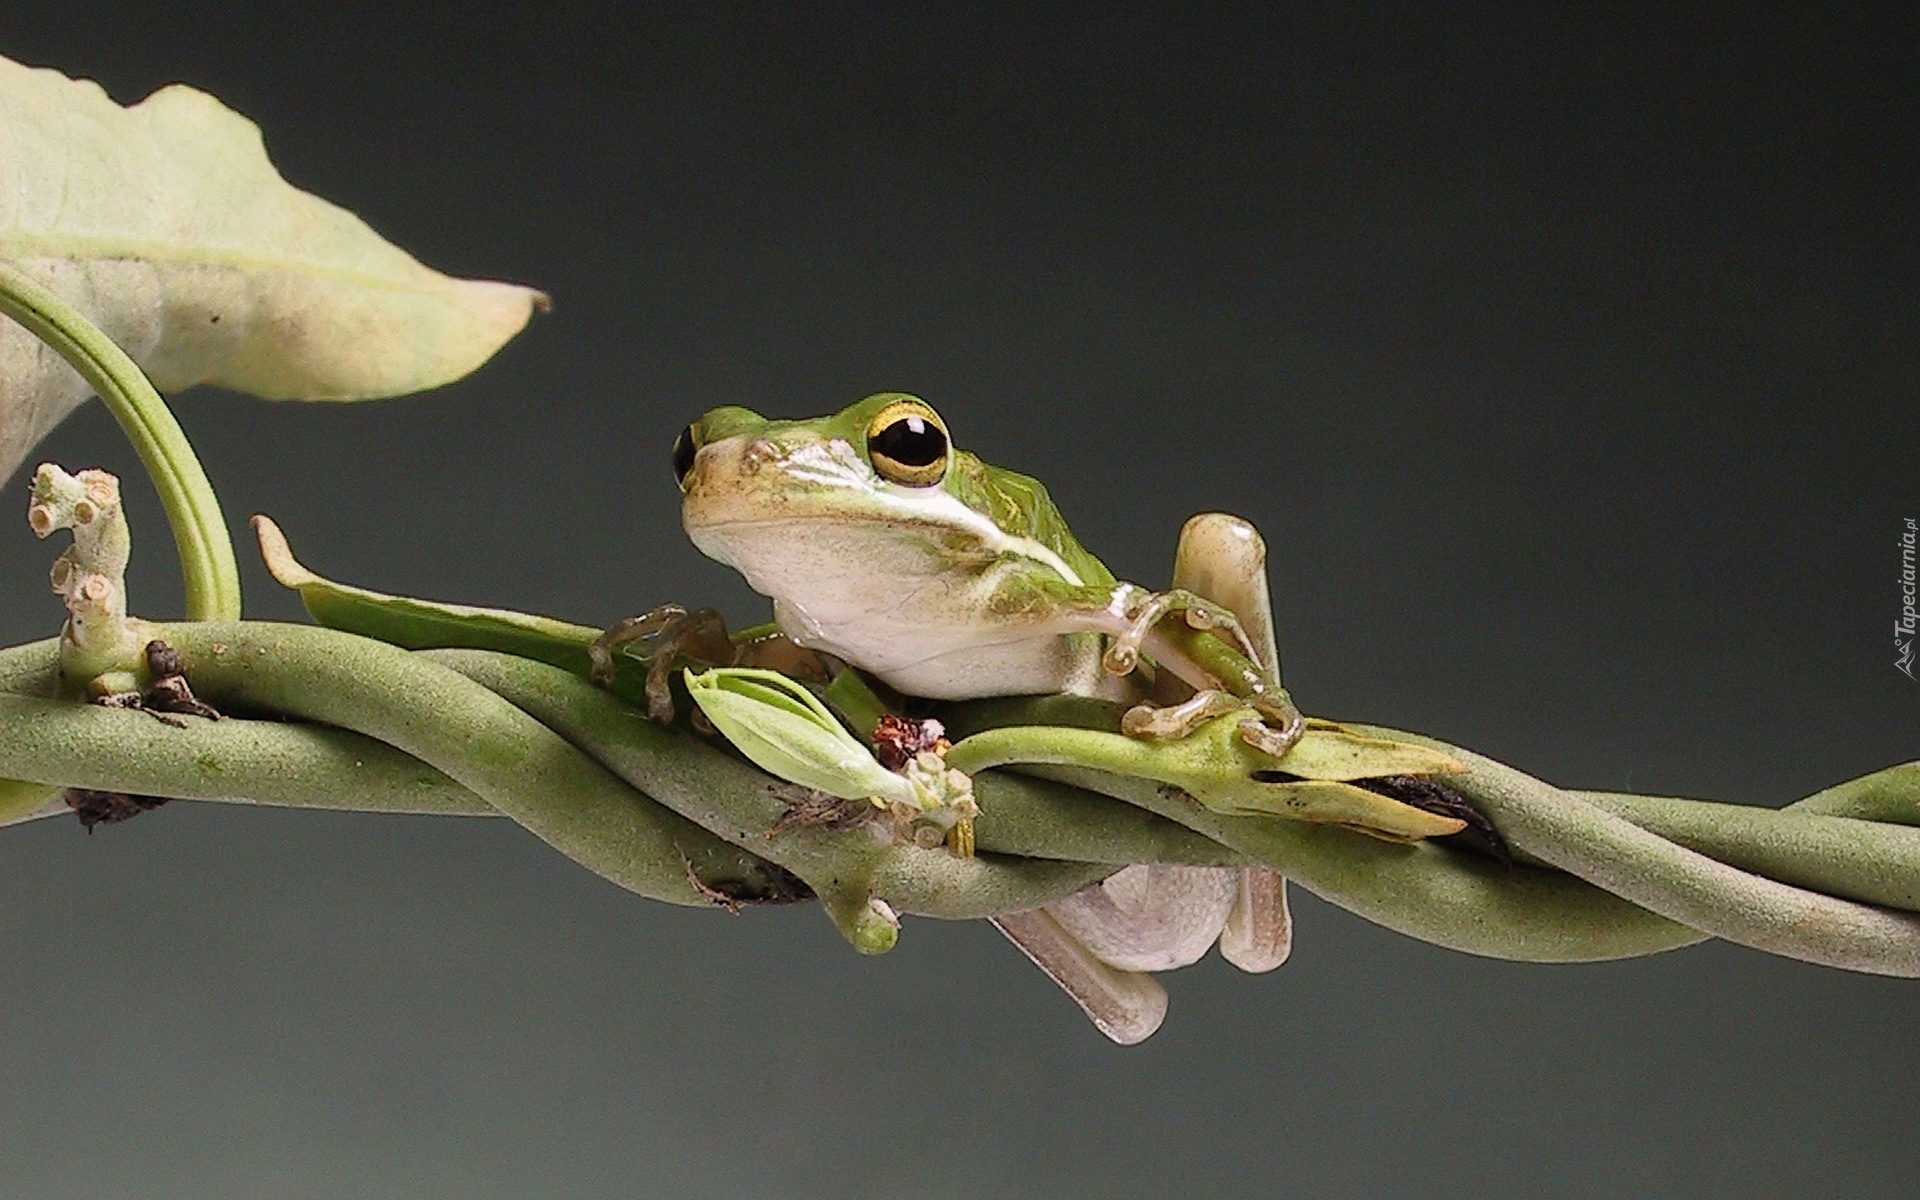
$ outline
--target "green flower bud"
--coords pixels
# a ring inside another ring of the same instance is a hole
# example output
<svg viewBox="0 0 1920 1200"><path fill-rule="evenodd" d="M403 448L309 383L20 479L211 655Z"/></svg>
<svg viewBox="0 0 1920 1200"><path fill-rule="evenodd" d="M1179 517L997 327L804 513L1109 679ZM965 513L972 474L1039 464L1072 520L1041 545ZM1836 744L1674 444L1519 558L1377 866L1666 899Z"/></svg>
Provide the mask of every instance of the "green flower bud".
<svg viewBox="0 0 1920 1200"><path fill-rule="evenodd" d="M699 674L684 672L688 692L715 727L753 763L777 777L843 799L879 798L888 802L920 806L914 783L882 766L866 746L846 730L825 706L803 686L777 672L753 668L715 668Z"/></svg>

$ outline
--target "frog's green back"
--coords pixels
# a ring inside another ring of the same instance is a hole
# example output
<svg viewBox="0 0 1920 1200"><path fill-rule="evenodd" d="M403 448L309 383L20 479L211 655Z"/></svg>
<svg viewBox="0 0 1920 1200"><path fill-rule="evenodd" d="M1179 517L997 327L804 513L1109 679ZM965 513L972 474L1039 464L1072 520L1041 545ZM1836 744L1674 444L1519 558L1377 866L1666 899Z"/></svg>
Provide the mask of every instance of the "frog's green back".
<svg viewBox="0 0 1920 1200"><path fill-rule="evenodd" d="M1027 475L983 463L976 455L956 449L944 486L969 507L988 516L1002 531L1034 540L1059 556L1089 586L1110 587L1117 581L1110 571L1075 539L1043 484Z"/></svg>

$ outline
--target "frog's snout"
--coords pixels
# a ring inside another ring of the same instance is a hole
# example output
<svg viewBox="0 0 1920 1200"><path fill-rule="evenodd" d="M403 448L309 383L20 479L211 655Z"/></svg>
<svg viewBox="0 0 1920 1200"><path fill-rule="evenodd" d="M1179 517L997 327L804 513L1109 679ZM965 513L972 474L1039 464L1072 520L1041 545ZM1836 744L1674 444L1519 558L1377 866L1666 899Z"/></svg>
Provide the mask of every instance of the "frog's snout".
<svg viewBox="0 0 1920 1200"><path fill-rule="evenodd" d="M683 493L690 498L700 497L714 501L740 494L746 480L770 471L778 471L789 451L774 438L756 435L745 439L725 439L701 447L682 482Z"/></svg>
<svg viewBox="0 0 1920 1200"><path fill-rule="evenodd" d="M785 450L770 437L758 436L749 440L741 449L739 459L740 470L744 474L754 474L764 467L778 462L785 457Z"/></svg>

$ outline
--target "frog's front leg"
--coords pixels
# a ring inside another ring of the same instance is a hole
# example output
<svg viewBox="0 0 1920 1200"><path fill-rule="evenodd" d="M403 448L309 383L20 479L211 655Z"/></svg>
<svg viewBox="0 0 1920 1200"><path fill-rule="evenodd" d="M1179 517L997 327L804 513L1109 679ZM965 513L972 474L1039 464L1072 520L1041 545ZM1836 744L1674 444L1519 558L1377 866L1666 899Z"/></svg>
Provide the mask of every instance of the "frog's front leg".
<svg viewBox="0 0 1920 1200"><path fill-rule="evenodd" d="M825 681L832 671L821 653L798 646L771 625L757 626L730 634L721 614L710 608L691 610L670 603L620 621L600 634L588 647L592 681L605 687L612 682L616 669L616 654L637 642L642 649L634 656L646 662L645 689L649 718L661 723L672 722L674 710L670 686L671 673L680 667L751 666L776 670L795 678Z"/></svg>
<svg viewBox="0 0 1920 1200"><path fill-rule="evenodd" d="M706 608L690 611L681 605L670 604L621 620L603 632L588 648L591 680L604 687L612 683L615 672L615 653L637 643L644 648L638 656L646 661L645 691L649 718L663 724L673 719L673 703L669 685L672 669L691 662L705 666L732 665L736 655L723 618L715 609Z"/></svg>
<svg viewBox="0 0 1920 1200"><path fill-rule="evenodd" d="M1259 718L1241 724L1242 737L1273 758L1283 757L1305 731L1305 719L1281 684L1265 570L1265 544L1248 521L1226 514L1212 513L1193 517L1182 530L1172 589L1154 594L1127 583L1116 587L1105 607L1081 613L1081 626L1107 634L1112 639L1102 660L1106 670L1120 676L1135 671L1143 653L1196 692L1189 700L1170 706L1141 705L1127 714L1122 730L1136 737L1176 737L1235 707L1251 707Z"/></svg>
<svg viewBox="0 0 1920 1200"><path fill-rule="evenodd" d="M1241 737L1274 759L1284 756L1305 732L1305 719L1272 670L1249 655L1245 639L1231 613L1181 588L1125 602L1128 624L1103 659L1106 669L1118 675L1136 668L1142 649L1162 668L1197 690L1200 701L1220 697L1219 704L1191 705L1195 713L1172 734L1180 737L1224 709L1251 708L1258 717L1240 724ZM1160 713L1153 705L1143 705L1128 714L1122 729L1136 736L1159 736ZM1184 616L1184 621L1166 621L1169 611Z"/></svg>

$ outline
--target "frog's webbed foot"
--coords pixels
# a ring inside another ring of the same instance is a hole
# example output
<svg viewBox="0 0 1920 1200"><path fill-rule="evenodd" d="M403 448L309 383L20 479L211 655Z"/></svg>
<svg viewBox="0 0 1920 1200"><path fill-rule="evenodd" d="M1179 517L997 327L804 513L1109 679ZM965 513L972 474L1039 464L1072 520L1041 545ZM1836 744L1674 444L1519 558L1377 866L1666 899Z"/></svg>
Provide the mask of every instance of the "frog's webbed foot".
<svg viewBox="0 0 1920 1200"><path fill-rule="evenodd" d="M624 618L608 628L589 645L590 677L594 683L604 686L612 682L615 671L615 652L635 643L647 644L638 657L653 658L663 642L670 640L690 621L691 613L681 605L667 604L641 614Z"/></svg>
<svg viewBox="0 0 1920 1200"><path fill-rule="evenodd" d="M1283 708L1276 712L1255 703L1255 707L1264 719L1250 719L1239 723L1237 730L1243 741L1275 759L1283 757L1302 737L1306 728L1304 715L1286 699Z"/></svg>
<svg viewBox="0 0 1920 1200"><path fill-rule="evenodd" d="M1129 736L1149 740L1181 739L1212 719L1250 708L1259 715L1240 722L1237 728L1240 737L1252 746L1276 759L1286 754L1305 732L1305 717L1294 708L1241 698L1222 690L1209 688L1198 692L1185 701L1170 705L1138 704L1127 710L1122 716L1121 731Z"/></svg>
<svg viewBox="0 0 1920 1200"><path fill-rule="evenodd" d="M817 651L799 646L770 625L753 627L736 635L730 633L721 614L710 608L691 610L670 603L615 623L589 645L590 679L605 688L614 681L619 653L638 642L638 648L624 652L646 664L644 687L649 718L668 724L675 716L670 684L673 672L681 667L748 666L776 670L793 678L824 682L832 677L837 662Z"/></svg>
<svg viewBox="0 0 1920 1200"><path fill-rule="evenodd" d="M1261 699L1244 699L1218 689L1204 689L1185 701L1171 705L1138 704L1127 710L1122 716L1121 731L1127 735L1148 740L1169 740L1184 737L1214 718L1249 709L1256 714L1240 722L1236 728L1242 740L1275 760L1285 756L1300 739L1306 730L1305 717L1287 701L1280 704L1263 703Z"/></svg>
<svg viewBox="0 0 1920 1200"><path fill-rule="evenodd" d="M664 724L672 721L675 712L669 684L673 670L690 662L705 665L732 665L736 654L721 614L709 608L690 611L680 605L668 604L636 616L625 618L603 632L588 648L592 681L604 687L612 683L616 669L615 653L638 642L641 648L634 656L646 661L645 693L649 718Z"/></svg>

